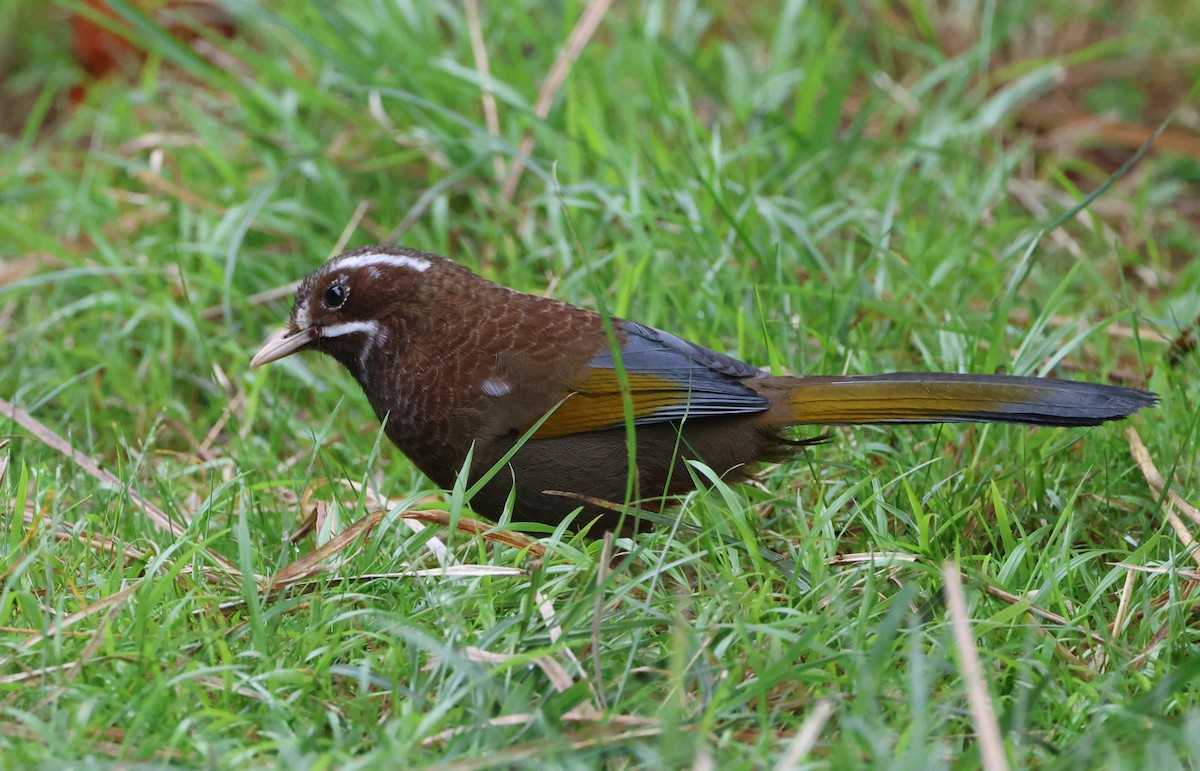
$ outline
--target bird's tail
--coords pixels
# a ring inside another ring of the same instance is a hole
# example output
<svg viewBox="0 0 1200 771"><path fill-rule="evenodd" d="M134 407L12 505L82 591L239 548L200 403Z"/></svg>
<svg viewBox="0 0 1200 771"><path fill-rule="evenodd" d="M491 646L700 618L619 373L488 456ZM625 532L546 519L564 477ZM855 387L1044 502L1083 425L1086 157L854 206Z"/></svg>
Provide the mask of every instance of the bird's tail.
<svg viewBox="0 0 1200 771"><path fill-rule="evenodd" d="M1074 381L1012 376L901 372L881 375L857 376L769 377L758 384L773 397L765 422L778 425L973 422L997 422L1052 426L1088 426L1122 418L1157 403L1158 397L1153 393L1122 387Z"/></svg>

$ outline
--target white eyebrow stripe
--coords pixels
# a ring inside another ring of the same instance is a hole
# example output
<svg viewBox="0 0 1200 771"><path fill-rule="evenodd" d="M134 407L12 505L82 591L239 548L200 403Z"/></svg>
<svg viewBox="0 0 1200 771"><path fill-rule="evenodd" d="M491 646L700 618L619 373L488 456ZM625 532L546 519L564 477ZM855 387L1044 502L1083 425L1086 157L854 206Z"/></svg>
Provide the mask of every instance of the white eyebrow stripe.
<svg viewBox="0 0 1200 771"><path fill-rule="evenodd" d="M404 268L420 272L426 271L433 264L428 260L423 258L405 255L378 253L371 252L348 257L338 260L335 264L336 268L348 270L365 267L383 267L381 266Z"/></svg>
<svg viewBox="0 0 1200 771"><path fill-rule="evenodd" d="M337 337L349 334L360 333L364 333L369 335L373 341L379 330L379 322L374 320L366 321L353 321L322 327L320 331L320 336L328 338Z"/></svg>

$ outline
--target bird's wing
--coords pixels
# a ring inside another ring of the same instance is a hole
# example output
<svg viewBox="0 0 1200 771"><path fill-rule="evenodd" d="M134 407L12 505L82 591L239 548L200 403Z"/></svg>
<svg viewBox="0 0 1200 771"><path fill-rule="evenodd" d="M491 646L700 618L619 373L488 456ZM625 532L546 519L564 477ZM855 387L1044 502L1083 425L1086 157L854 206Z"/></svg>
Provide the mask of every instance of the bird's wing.
<svg viewBox="0 0 1200 771"><path fill-rule="evenodd" d="M635 425L762 412L769 408L770 401L740 380L765 375L762 370L657 329L627 321L616 321L615 325L621 339L618 355L625 370ZM622 426L625 422L625 400L616 366L617 356L611 348L605 348L593 357L584 377L571 385L571 394L542 424L532 438L541 439Z"/></svg>

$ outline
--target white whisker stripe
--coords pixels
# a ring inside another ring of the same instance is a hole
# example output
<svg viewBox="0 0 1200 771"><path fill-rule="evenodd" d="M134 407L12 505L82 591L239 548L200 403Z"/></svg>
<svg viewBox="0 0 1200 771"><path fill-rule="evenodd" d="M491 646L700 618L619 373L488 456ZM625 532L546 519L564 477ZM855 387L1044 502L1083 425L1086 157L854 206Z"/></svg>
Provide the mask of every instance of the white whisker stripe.
<svg viewBox="0 0 1200 771"><path fill-rule="evenodd" d="M397 254L389 254L372 252L345 257L334 262L334 267L344 270L349 270L362 267L393 267L404 268L420 272L427 270L432 264L429 260L419 257Z"/></svg>
<svg viewBox="0 0 1200 771"><path fill-rule="evenodd" d="M368 334L372 339L371 345L379 330L379 322L374 320L367 321L353 321L322 327L320 331L320 336L327 338L338 337L349 334L360 333Z"/></svg>

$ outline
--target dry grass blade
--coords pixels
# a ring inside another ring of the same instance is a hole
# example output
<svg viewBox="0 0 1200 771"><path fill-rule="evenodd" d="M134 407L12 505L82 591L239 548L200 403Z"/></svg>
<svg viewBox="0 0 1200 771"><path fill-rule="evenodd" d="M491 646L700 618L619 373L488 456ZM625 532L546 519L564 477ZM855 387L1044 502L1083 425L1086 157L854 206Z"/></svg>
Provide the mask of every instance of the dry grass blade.
<svg viewBox="0 0 1200 771"><path fill-rule="evenodd" d="M1136 150L1152 140L1156 150L1166 150L1195 159L1200 158L1200 135L1186 126L1172 125L1159 131L1157 126L1105 118L1100 119L1082 112L1054 115L1055 122L1064 127L1058 131L1069 131L1072 126L1080 126L1084 135L1094 136L1104 143L1129 150Z"/></svg>
<svg viewBox="0 0 1200 771"><path fill-rule="evenodd" d="M1122 632L1130 616L1130 607L1138 573L1134 570L1127 570L1116 613L1113 620L1107 627L1111 638L1116 639ZM1095 666L1098 672L1107 671L1110 663L1110 658L1104 649L1100 649L1096 657Z"/></svg>
<svg viewBox="0 0 1200 771"><path fill-rule="evenodd" d="M542 718L537 715L529 713L514 713L489 719L485 724L489 727L503 727L528 725ZM439 732L423 739L420 745L427 747L441 744L457 736L478 730L478 726L456 726Z"/></svg>
<svg viewBox="0 0 1200 771"><path fill-rule="evenodd" d="M98 536L82 535L60 530L52 534L55 539L62 542L74 542L82 544L95 551L121 554L131 561L138 562L149 559L149 555L136 547L122 544L115 539L107 536Z"/></svg>
<svg viewBox="0 0 1200 771"><path fill-rule="evenodd" d="M520 550L526 550L535 557L545 557L546 549L535 540L519 532L499 528L489 522L468 517L459 516L456 530ZM400 513L397 517L415 532L419 532L426 525L449 527L452 520L448 512L434 509L412 509ZM315 487L311 487L304 493L301 503L302 508L316 507L313 512L289 538L294 543L306 536L315 527L321 502L310 504ZM344 484L357 495L361 493L367 506L389 511L396 508L398 502L376 494L371 489L362 490L353 483L343 480ZM425 545L443 564L452 559L442 541L436 538L430 538ZM426 496L415 503L420 504L436 501L437 496Z"/></svg>
<svg viewBox="0 0 1200 771"><path fill-rule="evenodd" d="M662 735L663 729L657 725L638 728L616 733L609 731L607 726L599 725L592 730L568 734L553 740L541 740L490 753L483 757L472 758L441 765L441 771L471 771L501 767L529 765L523 762L538 758L551 751L560 750L564 739L570 748L576 750L617 744L632 740ZM459 733L463 729L453 729Z"/></svg>
<svg viewBox="0 0 1200 771"><path fill-rule="evenodd" d="M457 521L456 530L480 537L486 540L514 548L524 550L539 558L546 556L546 549L535 540L519 532L500 528L489 522L468 517L460 516ZM429 524L434 524L449 527L452 522L449 512L436 509L407 511L400 515L400 519L413 519Z"/></svg>
<svg viewBox="0 0 1200 771"><path fill-rule="evenodd" d="M300 280L296 280L280 286L251 295L246 301L247 305L255 306L287 299L299 288ZM218 320L224 315L224 306L213 306L203 310L200 315L201 320L212 321Z"/></svg>
<svg viewBox="0 0 1200 771"><path fill-rule="evenodd" d="M16 282L34 273L42 261L33 255L20 258L11 260L0 260L0 286Z"/></svg>
<svg viewBox="0 0 1200 771"><path fill-rule="evenodd" d="M23 724L10 721L0 722L0 733L8 737L20 739L26 741L44 741L44 737L37 731ZM99 755L114 758L120 758L124 753L124 748L119 744L114 742L101 740L94 740L89 745L89 751Z"/></svg>
<svg viewBox="0 0 1200 771"><path fill-rule="evenodd" d="M360 200L351 216L347 222L330 252L329 257L336 256L344 251L351 238L369 209L370 205L366 200Z"/></svg>
<svg viewBox="0 0 1200 771"><path fill-rule="evenodd" d="M361 488L348 480L342 480L342 483L362 496L365 504L370 507L393 511L399 508L397 502L379 494L370 487ZM442 537L434 536L425 539L424 546L436 559L438 564L442 565L453 564L456 558L450 551ZM402 517L398 520L414 533L421 533L429 524L415 517ZM440 501L441 496L432 495L421 498L411 503L412 507ZM416 509L405 509L412 512Z"/></svg>
<svg viewBox="0 0 1200 771"><path fill-rule="evenodd" d="M1182 362L1184 358L1196 350L1197 345L1196 332L1200 325L1200 315L1192 323L1180 331L1173 341L1164 358L1168 368L1175 368Z"/></svg>
<svg viewBox="0 0 1200 771"><path fill-rule="evenodd" d="M43 633L43 630L3 625L0 625L0 633L10 634L31 635L38 635ZM62 632L60 636L67 637L87 637L89 633L83 632Z"/></svg>
<svg viewBox="0 0 1200 771"><path fill-rule="evenodd" d="M540 615L547 625L549 637L553 643L557 643L561 638L563 634L562 628L555 620L555 609L553 604L539 589L534 594L535 602Z"/></svg>
<svg viewBox="0 0 1200 771"><path fill-rule="evenodd" d="M204 146L204 142L199 136L189 133L156 131L146 133L125 142L116 148L116 152L121 155L132 156L156 149L169 148L200 147Z"/></svg>
<svg viewBox="0 0 1200 771"><path fill-rule="evenodd" d="M476 68L483 83L481 102L487 130L494 137L500 138L500 131L497 104L494 94L487 84L491 78L489 60L485 43L483 37L478 0L464 0L464 7L471 45ZM493 171L497 180L504 176L504 161L499 155L493 155Z"/></svg>
<svg viewBox="0 0 1200 771"><path fill-rule="evenodd" d="M572 65L594 33L613 0L591 0L581 15L566 44L562 49L541 87L534 108L534 115L539 119L544 119L548 114L554 98L564 83ZM511 203L528 159L533 151L534 139L532 131L527 130L524 135L517 156L514 160L502 188L501 199L506 203Z"/></svg>
<svg viewBox="0 0 1200 771"><path fill-rule="evenodd" d="M538 587L534 592L534 598L539 613L547 625L549 635L552 642L556 643L563 637L563 630L556 618L556 611L552 602ZM587 683L589 692L598 705L599 701L594 684L587 679L584 668L575 653L568 647L564 647L562 652L565 657L569 659L583 680ZM598 708L593 707L594 711L599 712Z"/></svg>
<svg viewBox="0 0 1200 771"><path fill-rule="evenodd" d="M0 676L0 684L16 684L40 679L49 675L59 673L72 673L80 668L80 662L72 661L61 664L43 667L27 671L20 672L8 675Z"/></svg>
<svg viewBox="0 0 1200 771"><path fill-rule="evenodd" d="M384 580L396 580L414 578L447 578L514 577L528 577L528 572L520 568L479 564L464 564L425 568L412 568L382 573L367 573L348 576L334 577L317 581L310 581L292 584L291 588L306 591L314 589Z"/></svg>
<svg viewBox="0 0 1200 771"><path fill-rule="evenodd" d="M326 562L341 552L360 536L364 535L381 522L387 513L381 510L376 510L359 519L329 541L321 546L280 569L270 581L270 589L277 590L301 580L307 579L335 568Z"/></svg>
<svg viewBox="0 0 1200 771"><path fill-rule="evenodd" d="M220 417L214 423L195 451L196 456L209 457L213 445L220 437L230 419L235 415L240 414L245 404L246 394L242 389L229 400ZM243 423L242 431L248 430L250 424Z"/></svg>
<svg viewBox="0 0 1200 771"><path fill-rule="evenodd" d="M103 735L109 736L119 741L92 739L88 745L88 752L95 754L115 758L125 758L129 753L129 749L119 740L124 738L123 732L115 728L105 730ZM0 735L25 741L40 742L45 740L45 736L27 725L13 721L0 721ZM168 748L155 751L150 757L162 761L176 761L182 756L178 750ZM62 741L62 736L55 736L56 740Z"/></svg>
<svg viewBox="0 0 1200 771"><path fill-rule="evenodd" d="M87 607L68 616L56 623L51 631L43 632L28 638L22 643L21 647L28 649L48 638L57 634L95 614L122 603L141 586L142 582L149 579L145 577L121 590L92 604Z"/></svg>
<svg viewBox="0 0 1200 771"><path fill-rule="evenodd" d="M140 562L150 559L150 554L131 545L124 544L112 537L75 533L65 528L66 522L54 521L55 530L51 535L56 541L78 543L94 551L122 555L132 562ZM27 534L22 545L24 548L36 533L36 528L41 520L39 512L31 501L27 501L25 510L22 514L22 518L28 529ZM150 548L156 555L159 553L156 545L150 542ZM8 575L5 571L0 571L0 576Z"/></svg>
<svg viewBox="0 0 1200 771"><path fill-rule="evenodd" d="M293 295L300 285L301 280L297 280L252 295L245 301L252 306L256 306L287 299ZM360 201L329 254L330 258L341 253L360 224L369 208L369 203L365 201ZM217 305L205 309L199 314L201 319L207 321L216 321L223 317L225 310L224 305Z"/></svg>
<svg viewBox="0 0 1200 771"><path fill-rule="evenodd" d="M84 666L93 659L103 643L108 639L108 631L124 603L125 597L121 602L113 603L92 633L91 638L74 662L77 666L65 673L61 682L65 683L76 679L83 670ZM49 702L55 697L49 697L42 706L49 706Z"/></svg>
<svg viewBox="0 0 1200 771"><path fill-rule="evenodd" d="M323 516L319 509L327 504L321 501L310 505L308 500L311 492L311 486L304 494L300 502L301 509L306 511L302 519L286 537L291 544L297 545L311 534L316 531L317 523Z"/></svg>
<svg viewBox="0 0 1200 771"><path fill-rule="evenodd" d="M427 568L409 569L384 573L370 573L344 577L313 583L325 586L379 580L432 577L439 578L511 577L528 577L528 571L515 567L480 564L460 564Z"/></svg>
<svg viewBox="0 0 1200 771"><path fill-rule="evenodd" d="M969 705L979 741L979 748L982 766L989 771L1004 771L1009 767L999 726L984 677L968 615L966 601L959 568L949 561L943 567L944 591L957 648L960 667L966 686Z"/></svg>
<svg viewBox="0 0 1200 771"><path fill-rule="evenodd" d="M902 552L860 552L835 555L826 561L828 565L857 564L865 563L880 567L884 567L894 563L912 563L920 561L920 555Z"/></svg>
<svg viewBox="0 0 1200 771"><path fill-rule="evenodd" d="M222 215L226 213L217 203L190 190L187 186L173 182L149 170L133 168L130 173L144 185L151 190L169 199L182 202L200 211L212 212Z"/></svg>
<svg viewBox="0 0 1200 771"><path fill-rule="evenodd" d="M285 589L289 592L302 594L319 590L326 590L334 587L386 580L396 580L416 578L435 578L446 579L492 577L528 577L528 571L515 567L469 564L426 568L411 568L403 570L381 573L368 573L324 578L319 580L299 581L279 587L274 587L273 591L277 594ZM243 598L220 603L215 608L219 613L228 614L247 605ZM192 616L201 616L211 608L207 607L192 611ZM316 570L313 575L319 574L323 570ZM325 569L332 570L337 566L331 566Z"/></svg>
<svg viewBox="0 0 1200 771"><path fill-rule="evenodd" d="M812 710L790 743L784 756L775 767L777 771L786 771L799 767L810 753L820 735L821 731L833 712L833 703L825 698L815 703Z"/></svg>
<svg viewBox="0 0 1200 771"><path fill-rule="evenodd" d="M574 682L566 670L559 662L548 656L537 656L531 660L547 677L553 687L560 693L567 691L573 686ZM505 663L521 657L515 655L496 653L474 646L466 646L464 654L468 660L478 663L493 664Z"/></svg>
<svg viewBox="0 0 1200 771"><path fill-rule="evenodd" d="M336 568L329 561L384 520L389 514L380 508L361 518L323 545L280 569L270 581L270 589L277 590ZM544 548L524 535L506 530L498 530L488 523L460 516L457 530L520 549L526 549L540 557L545 553ZM489 572L474 575L526 575L525 571L514 568L492 568L488 566L447 566L442 568L408 571L400 575L457 575L453 568L487 568ZM438 510L414 510L400 513L397 517L402 520L413 519L429 524L450 525L449 513Z"/></svg>
<svg viewBox="0 0 1200 771"><path fill-rule="evenodd" d="M1128 570L1120 597L1117 613L1109 628L1110 634L1114 638L1121 634L1127 620L1130 616L1130 607L1138 573L1138 570Z"/></svg>
<svg viewBox="0 0 1200 771"><path fill-rule="evenodd" d="M629 727L653 727L659 724L658 719L631 715L599 715L585 716L573 709L564 713L560 719L564 722L576 722L587 723L602 722L607 725L613 725ZM506 727L527 725L545 719L544 715L529 713L515 713L488 719L485 725L489 727ZM450 739L463 734L479 730L479 726L456 726L425 738L420 744L425 747L441 744Z"/></svg>
<svg viewBox="0 0 1200 771"><path fill-rule="evenodd" d="M1185 524L1175 512L1177 508L1195 523L1200 524L1200 510L1186 501L1174 491L1174 487L1167 489L1167 483L1157 468L1135 428L1128 427L1126 433L1133 459L1146 480L1161 502L1164 495L1167 499L1163 507L1164 515L1179 539L1194 561L1200 566L1200 553L1196 549L1195 540Z"/></svg>
<svg viewBox="0 0 1200 771"><path fill-rule="evenodd" d="M1168 344L1172 341L1168 335L1141 324L1135 329L1131 324L1109 323L1096 331L1113 338L1125 340L1137 340L1141 342ZM1100 322L1093 318L1081 320L1078 316L1056 315L1049 316L1047 323L1050 328L1078 327L1082 322L1097 327ZM1020 307L1009 313L1008 318L1014 325L1027 326L1034 316L1027 310ZM990 310L988 305L981 303L971 303L970 308L975 311L984 312Z"/></svg>
<svg viewBox="0 0 1200 771"><path fill-rule="evenodd" d="M1141 573L1160 575L1177 575L1192 581L1200 581L1200 570L1190 570L1166 566L1162 567L1152 567L1141 565L1136 565L1124 562L1112 563L1117 566ZM1155 602L1156 606L1162 604Z"/></svg>
<svg viewBox="0 0 1200 771"><path fill-rule="evenodd" d="M610 571L615 535L611 530L604 533L601 555L598 564L596 581L597 587L591 630L591 648L593 667L593 673L596 682L603 682L603 667L601 659L602 643L601 637L602 631L602 621L605 616L604 611L604 603L605 595L604 586ZM606 707L602 693L596 692L597 704L602 708Z"/></svg>
<svg viewBox="0 0 1200 771"><path fill-rule="evenodd" d="M1016 595L990 584L984 583L983 588L986 593L992 596L1015 605L1020 604L1026 605L1026 612L1033 616L1042 620L1062 627L1079 628L1078 625L1060 615L1031 604L1026 598ZM1079 630L1086 635L1095 643L1103 644L1105 640L1103 636L1095 632L1081 629Z"/></svg>
<svg viewBox="0 0 1200 771"><path fill-rule="evenodd" d="M1135 670L1141 668L1150 659L1151 653L1166 640L1172 629L1171 621L1167 621L1162 624L1146 645L1141 653L1129 661L1125 668L1129 670ZM1200 585L1200 581L1188 580L1172 599L1182 605L1187 605L1191 603L1190 598L1195 589Z"/></svg>
<svg viewBox="0 0 1200 771"><path fill-rule="evenodd" d="M4 399L0 399L0 410L45 445L65 456L86 472L102 483L124 492L129 498L150 520L158 528L179 538L187 532L186 526L171 519L163 510L144 498L114 475L71 446L66 440L35 419L30 414ZM234 575L239 574L232 562L206 547L205 551L214 562Z"/></svg>

